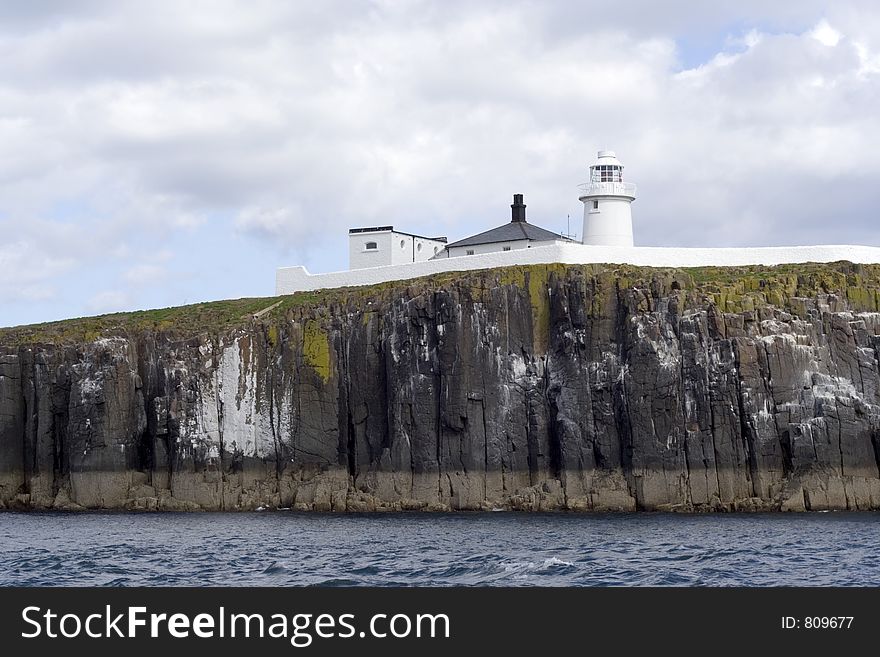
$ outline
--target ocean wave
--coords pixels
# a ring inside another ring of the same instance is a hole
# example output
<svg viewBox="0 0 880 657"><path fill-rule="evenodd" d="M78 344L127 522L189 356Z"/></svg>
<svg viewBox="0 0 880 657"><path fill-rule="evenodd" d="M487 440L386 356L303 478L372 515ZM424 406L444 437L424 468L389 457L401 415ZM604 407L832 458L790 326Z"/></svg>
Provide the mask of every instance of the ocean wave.
<svg viewBox="0 0 880 657"><path fill-rule="evenodd" d="M621 516L533 515L515 514L347 516L280 513L248 514L83 514L74 515L0 514L0 533L7 538L0 549L0 585L209 586L225 585L416 586L601 586L688 585L719 586L880 585L880 558L876 550L876 528L880 514L862 513L697 516L685 517L655 514Z"/></svg>
<svg viewBox="0 0 880 657"><path fill-rule="evenodd" d="M503 563L501 565L505 573L520 573L526 571L537 571L550 570L562 568L566 569L575 567L574 563L554 556L543 560L539 562L535 561L519 561Z"/></svg>

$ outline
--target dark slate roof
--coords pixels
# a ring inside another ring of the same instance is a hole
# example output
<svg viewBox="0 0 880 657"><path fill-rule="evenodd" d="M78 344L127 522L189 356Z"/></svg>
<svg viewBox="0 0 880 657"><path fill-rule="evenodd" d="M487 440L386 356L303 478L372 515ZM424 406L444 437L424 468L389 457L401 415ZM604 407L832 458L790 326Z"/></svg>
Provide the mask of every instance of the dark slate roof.
<svg viewBox="0 0 880 657"><path fill-rule="evenodd" d="M520 240L525 239L535 241L560 240L568 240L568 238L524 221L512 221L505 224L470 237L448 244L446 248L471 246L497 242Z"/></svg>

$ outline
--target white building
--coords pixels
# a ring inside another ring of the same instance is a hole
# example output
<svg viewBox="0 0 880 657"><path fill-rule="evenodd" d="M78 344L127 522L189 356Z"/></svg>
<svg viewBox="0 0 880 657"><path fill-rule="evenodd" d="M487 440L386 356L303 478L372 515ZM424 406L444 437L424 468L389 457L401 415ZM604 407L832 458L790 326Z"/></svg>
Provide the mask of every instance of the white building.
<svg viewBox="0 0 880 657"><path fill-rule="evenodd" d="M582 185L579 199L585 204L583 244L527 223L522 194L514 195L511 222L447 245L446 238L427 238L397 231L390 226L349 230L351 271L310 274L304 266L280 267L276 273L276 294L291 294L296 292L399 281L451 271L465 271L524 265L556 263L570 264L617 263L655 267L686 267L764 265L770 266L789 263L850 261L856 263L880 263L880 248L854 245L831 245L786 247L702 248L637 247L633 245L631 205L636 196L635 185L623 181L623 166L612 151L599 151L596 163L590 167L590 181Z"/></svg>
<svg viewBox="0 0 880 657"><path fill-rule="evenodd" d="M523 194L514 194L514 202L511 206L512 217L510 222L497 227L452 243L435 257L439 258L478 255L488 253L510 251L573 242L569 238L528 223L526 219L526 206L523 202Z"/></svg>
<svg viewBox="0 0 880 657"><path fill-rule="evenodd" d="M590 167L590 182L580 185L582 192L578 199L584 203L583 244L601 246L619 246L630 247L634 245L632 224L631 203L635 200L636 186L623 181L623 166L612 151L598 151L598 161Z"/></svg>
<svg viewBox="0 0 880 657"><path fill-rule="evenodd" d="M389 265L396 265L429 260L443 250L447 241L446 237L424 237L394 230L393 226L354 228L349 230L349 269L354 270Z"/></svg>

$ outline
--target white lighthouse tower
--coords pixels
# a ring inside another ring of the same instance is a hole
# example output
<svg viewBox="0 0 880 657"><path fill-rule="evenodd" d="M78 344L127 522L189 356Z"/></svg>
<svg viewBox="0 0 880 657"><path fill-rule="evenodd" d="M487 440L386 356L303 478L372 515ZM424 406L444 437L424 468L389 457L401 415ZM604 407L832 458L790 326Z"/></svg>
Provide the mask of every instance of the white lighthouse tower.
<svg viewBox="0 0 880 657"><path fill-rule="evenodd" d="M580 185L581 193L578 199L584 203L583 243L589 245L612 246L634 246L633 237L631 204L635 199L636 185L623 182L623 166L613 151L601 150L598 154L596 163L590 167L590 181Z"/></svg>

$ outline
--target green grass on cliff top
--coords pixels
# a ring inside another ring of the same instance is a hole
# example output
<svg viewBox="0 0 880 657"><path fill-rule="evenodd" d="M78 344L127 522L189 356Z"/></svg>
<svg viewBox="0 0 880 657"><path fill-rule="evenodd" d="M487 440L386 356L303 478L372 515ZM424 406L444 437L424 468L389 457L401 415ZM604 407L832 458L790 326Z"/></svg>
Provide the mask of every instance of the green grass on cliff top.
<svg viewBox="0 0 880 657"><path fill-rule="evenodd" d="M44 343L63 344L94 340L101 336L117 334L126 331L160 331L173 329L182 333L196 334L211 328L220 328L237 323L270 304L268 299L239 299L203 303L152 310L117 313L6 328L0 328L0 344Z"/></svg>
<svg viewBox="0 0 880 657"><path fill-rule="evenodd" d="M415 279L354 288L339 288L274 297L227 300L160 309L118 313L0 329L0 345L9 347L26 344L73 344L92 341L100 337L140 332L163 332L182 338L223 331L248 324L256 313L278 303L277 307L261 318L267 321L278 320L296 308L327 309L334 305L351 302L366 310L367 301L406 291L418 293L455 284L483 288L493 285L516 283L520 274L543 275L581 269L587 277L608 274L630 286L646 287L658 279L678 281L678 288L701 300L718 305L722 311L733 312L752 309L758 304L785 305L787 300L831 293L840 295L856 310L880 310L880 265L856 265L847 261L824 264L809 263L771 266L674 268L654 268L625 265L566 265L558 264L517 266L500 269L442 273Z"/></svg>

